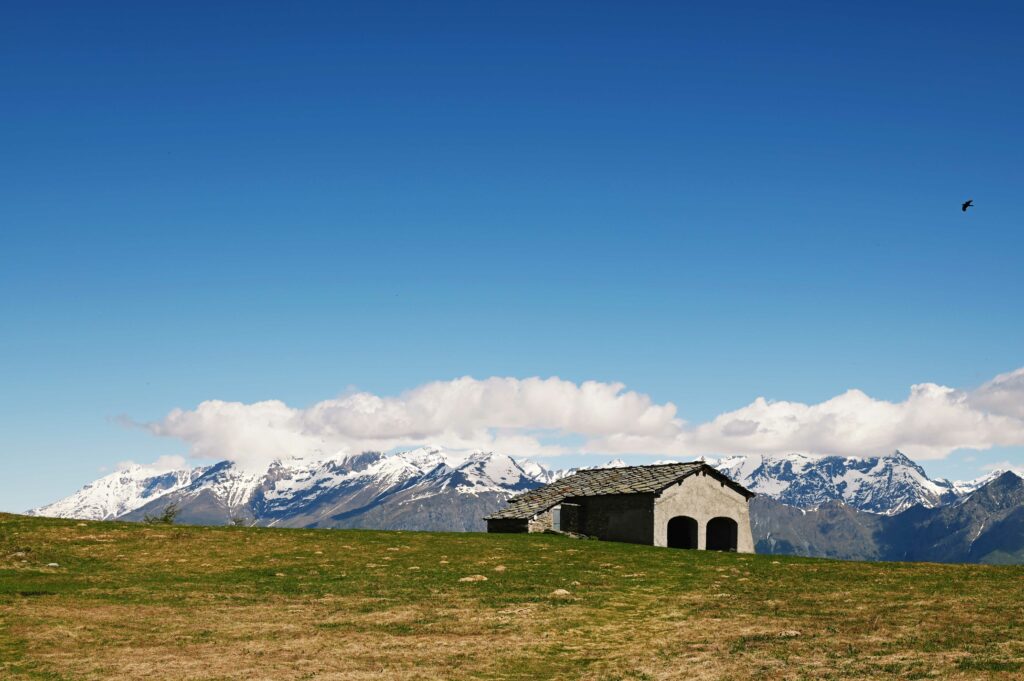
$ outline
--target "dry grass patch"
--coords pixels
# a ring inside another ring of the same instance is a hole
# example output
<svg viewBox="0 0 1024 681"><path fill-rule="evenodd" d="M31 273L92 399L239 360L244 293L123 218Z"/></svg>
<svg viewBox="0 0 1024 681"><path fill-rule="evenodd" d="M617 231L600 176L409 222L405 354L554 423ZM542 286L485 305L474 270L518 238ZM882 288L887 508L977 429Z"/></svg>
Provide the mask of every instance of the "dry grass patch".
<svg viewBox="0 0 1024 681"><path fill-rule="evenodd" d="M7 679L599 679L1016 679L1024 677L1024 569L1009 567L877 564L675 551L602 542L578 542L561 537L177 527L153 529L120 523L80 523L0 515L0 678Z"/></svg>

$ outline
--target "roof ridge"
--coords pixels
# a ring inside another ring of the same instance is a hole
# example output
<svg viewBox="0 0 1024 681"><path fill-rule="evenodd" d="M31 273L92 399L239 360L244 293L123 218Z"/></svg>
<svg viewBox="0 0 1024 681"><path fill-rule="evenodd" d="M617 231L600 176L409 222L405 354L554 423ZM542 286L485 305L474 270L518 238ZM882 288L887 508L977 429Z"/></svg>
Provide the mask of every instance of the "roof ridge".
<svg viewBox="0 0 1024 681"><path fill-rule="evenodd" d="M705 461L695 460L693 461L685 461L670 463L665 463L643 464L620 466L598 467L592 467L577 469L573 472L581 472L605 470L620 470L632 468L650 468L672 466L701 464L710 465Z"/></svg>

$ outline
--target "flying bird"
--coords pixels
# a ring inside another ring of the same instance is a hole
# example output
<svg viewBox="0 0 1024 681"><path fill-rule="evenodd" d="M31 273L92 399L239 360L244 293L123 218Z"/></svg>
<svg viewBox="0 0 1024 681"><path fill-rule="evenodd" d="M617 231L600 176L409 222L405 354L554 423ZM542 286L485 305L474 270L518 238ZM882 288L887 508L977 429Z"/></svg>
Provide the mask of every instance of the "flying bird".
<svg viewBox="0 0 1024 681"><path fill-rule="evenodd" d="M967 212L967 211L969 207L973 207L973 199L968 200L962 204L962 212Z"/></svg>

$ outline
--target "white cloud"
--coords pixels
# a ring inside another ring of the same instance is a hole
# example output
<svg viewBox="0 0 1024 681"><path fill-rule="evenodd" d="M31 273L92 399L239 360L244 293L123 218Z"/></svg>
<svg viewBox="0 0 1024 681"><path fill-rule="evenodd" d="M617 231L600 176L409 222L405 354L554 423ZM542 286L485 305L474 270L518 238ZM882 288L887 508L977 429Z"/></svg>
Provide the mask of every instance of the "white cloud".
<svg viewBox="0 0 1024 681"><path fill-rule="evenodd" d="M432 382L391 398L358 391L299 410L277 400L247 404L214 400L201 403L195 410L173 410L164 420L147 425L154 434L182 439L190 444L192 456L204 458L230 458L238 462L259 465L279 456L323 457L343 452L390 449L435 442L453 449L488 449L526 455L556 455L567 452L565 446L551 442L568 435L602 437L624 432L659 439L670 439L681 429L673 404L655 405L649 397L626 389L620 384L589 381L579 384L555 378L493 378L481 380L466 377L448 381Z"/></svg>
<svg viewBox="0 0 1024 681"><path fill-rule="evenodd" d="M861 456L882 454L898 448L921 460L943 458L957 448L984 450L992 447L1024 444L1024 418L1001 411L987 410L973 398L977 394L925 382L912 386L908 398L900 403L875 399L858 390L851 390L823 402L811 405L784 401L774 402L759 398L749 405L700 425L683 437L697 451L732 453L796 451ZM757 428L742 432L733 427L735 423L757 423ZM1019 386L1018 400L1024 398L1023 381ZM999 399L1008 399L1004 391Z"/></svg>
<svg viewBox="0 0 1024 681"><path fill-rule="evenodd" d="M1002 374L989 381L970 393L971 403L981 410L1013 417L1024 420L1024 367L1011 372Z"/></svg>
<svg viewBox="0 0 1024 681"><path fill-rule="evenodd" d="M908 398L900 403L875 399L856 389L816 404L759 399L704 423L689 424L678 417L673 403L656 404L648 395L624 389L623 384L588 381L578 384L556 378L464 378L429 383L394 397L357 391L304 408L295 408L275 400L248 404L209 400L190 410L173 410L165 419L147 426L153 433L186 441L194 457L229 458L244 464L262 465L274 458L288 456L319 457L432 443L458 450L483 448L524 456L553 456L571 451L601 454L656 454L684 457L712 454L797 452L867 456L887 453L898 448L919 459L943 458L955 449L983 449L1024 444L1024 369L998 376L975 390L965 391L929 383L912 386ZM561 443L571 437L584 443L570 448Z"/></svg>
<svg viewBox="0 0 1024 681"><path fill-rule="evenodd" d="M1024 478L1024 467L1021 466L1008 460L1003 460L998 462L982 465L981 470L990 473L1009 471L1013 472L1019 476Z"/></svg>

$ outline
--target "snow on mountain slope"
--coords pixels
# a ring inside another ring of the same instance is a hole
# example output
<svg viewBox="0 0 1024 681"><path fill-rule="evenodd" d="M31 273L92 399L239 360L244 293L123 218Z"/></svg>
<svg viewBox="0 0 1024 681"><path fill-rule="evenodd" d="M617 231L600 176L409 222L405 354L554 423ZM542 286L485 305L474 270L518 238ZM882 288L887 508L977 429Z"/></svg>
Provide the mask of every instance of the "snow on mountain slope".
<svg viewBox="0 0 1024 681"><path fill-rule="evenodd" d="M447 456L439 447L426 447L390 455L367 453L338 461L311 462L304 467L294 466L289 470L278 469L278 476L269 476L262 489L262 499L266 506L264 510L277 516L286 515L291 510L312 505L321 499L358 490L372 489L377 496L412 484L434 471L446 466Z"/></svg>
<svg viewBox="0 0 1024 681"><path fill-rule="evenodd" d="M482 517L495 509L509 497L544 484L557 475L534 463L529 472L515 460L505 455L487 452L473 452L467 456L450 454L438 448L424 448L380 457L368 465L342 474L319 471L312 477L321 481L330 476L330 481L291 495L281 494L280 485L264 492L265 507L254 509L257 522L296 526L386 527L412 529L483 529Z"/></svg>
<svg viewBox="0 0 1024 681"><path fill-rule="evenodd" d="M96 480L70 496L45 506L29 511L29 515L97 520L113 519L132 511L168 493L181 489L206 472L207 467L185 470L159 472L145 466L133 465Z"/></svg>
<svg viewBox="0 0 1024 681"><path fill-rule="evenodd" d="M894 514L918 504L929 508L947 503L960 494L951 482L944 480L930 480L920 466L898 451L889 456L865 458L796 454L739 456L728 458L712 463L722 472L753 491L792 506L803 508L815 508L829 501L840 500L857 509L882 514Z"/></svg>
<svg viewBox="0 0 1024 681"><path fill-rule="evenodd" d="M459 493L476 495L485 492L494 492L510 496L546 483L550 472L538 465L540 480L528 473L522 466L509 456L487 452L478 451L469 456L465 461L439 472L445 479L441 486L454 489Z"/></svg>
<svg viewBox="0 0 1024 681"><path fill-rule="evenodd" d="M196 478L188 485L175 492L184 497L195 496L203 492L216 499L228 508L235 508L248 503L267 478L271 471L282 465L276 461L267 471L253 470L241 468L229 462L222 462L208 468L204 474Z"/></svg>
<svg viewBox="0 0 1024 681"><path fill-rule="evenodd" d="M528 477L536 481L546 484L554 481L571 474L572 469L561 469L553 470L533 461L524 459L517 462L519 466Z"/></svg>

